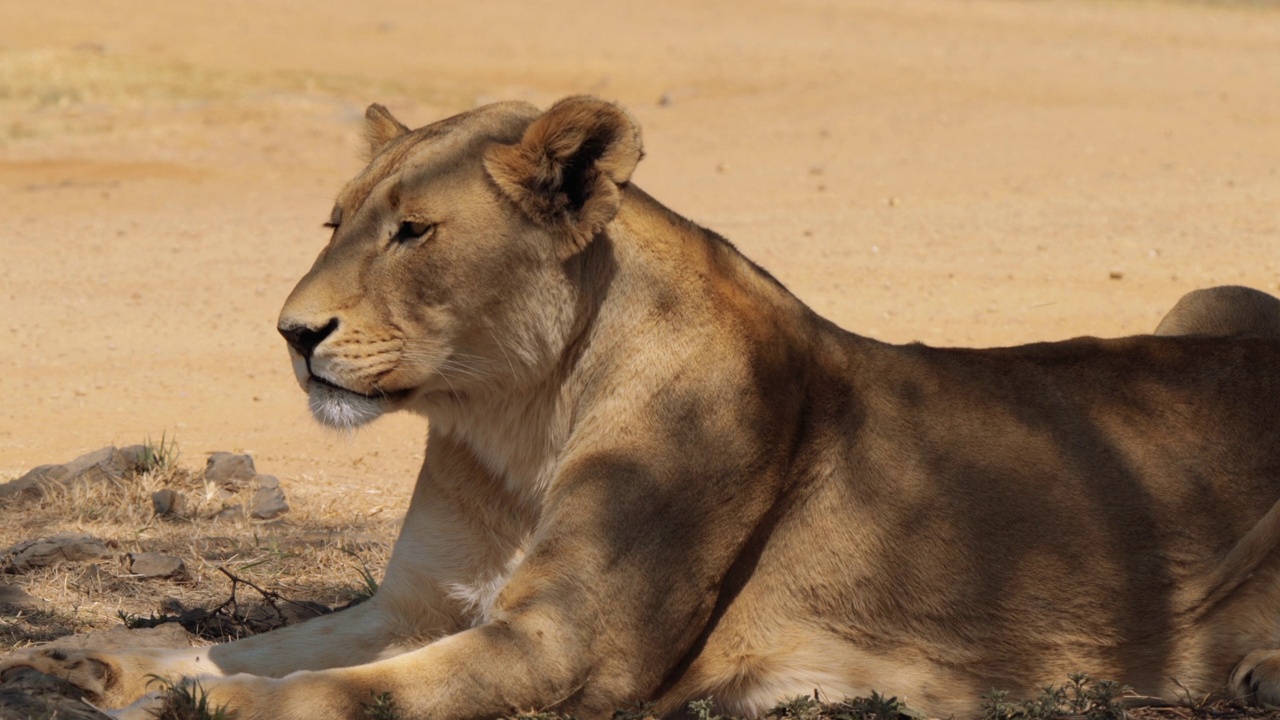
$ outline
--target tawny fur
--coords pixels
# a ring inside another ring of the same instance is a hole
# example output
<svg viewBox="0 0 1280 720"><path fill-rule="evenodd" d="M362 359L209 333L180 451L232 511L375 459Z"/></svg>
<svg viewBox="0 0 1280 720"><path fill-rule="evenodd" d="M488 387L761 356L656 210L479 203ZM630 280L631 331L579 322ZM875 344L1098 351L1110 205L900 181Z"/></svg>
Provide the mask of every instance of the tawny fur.
<svg viewBox="0 0 1280 720"><path fill-rule="evenodd" d="M367 160L371 160L379 154L393 140L410 132L409 128L394 118L384 105L378 104L371 104L366 111L365 139L368 146Z"/></svg>
<svg viewBox="0 0 1280 720"><path fill-rule="evenodd" d="M1092 338L989 350L891 346L843 331L819 317L721 238L683 219L628 182L641 154L639 129L612 104L579 96L541 113L526 104L496 104L410 132L379 109L369 113L378 154L338 196L332 239L286 303L279 319L318 420L345 427L400 408L429 417L428 453L384 580L373 600L341 613L214 648L124 653L20 653L0 663L68 674L103 704L120 707L144 695L149 674L194 678L241 719L362 718L362 703L388 692L403 718L475 718L548 708L591 719L646 699L666 713L705 696L734 713L756 714L788 696L818 692L829 698L880 691L939 716L971 714L990 687L1026 696L1077 671L1130 684L1140 693L1173 697L1221 689L1280 702L1280 508L1280 339L1191 337ZM145 717L145 698L121 716Z"/></svg>

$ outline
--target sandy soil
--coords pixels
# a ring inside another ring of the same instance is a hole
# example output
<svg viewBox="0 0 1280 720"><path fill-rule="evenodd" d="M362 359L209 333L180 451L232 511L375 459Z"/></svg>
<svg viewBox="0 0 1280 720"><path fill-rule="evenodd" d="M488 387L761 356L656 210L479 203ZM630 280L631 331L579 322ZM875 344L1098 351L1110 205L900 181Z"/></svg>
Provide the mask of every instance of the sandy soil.
<svg viewBox="0 0 1280 720"><path fill-rule="evenodd" d="M675 209L725 234L823 314L858 332L893 341L993 345L1091 334L1111 336L1149 331L1180 293L1221 282L1280 289L1280 10L1273 4L1183 4L1164 2L953 2L822 0L430 2L62 0L10 7L0 31L0 403L0 479L108 444L176 435L186 464L198 467L212 450L248 451L301 502L331 502L335 514L402 509L422 451L423 420L394 416L351 438L329 434L309 421L274 325L278 307L326 239L321 227L337 189L357 170L362 107L379 100L415 126L492 99L521 98L545 104L564 94L590 92L625 102L645 127L647 154L635 181Z"/></svg>

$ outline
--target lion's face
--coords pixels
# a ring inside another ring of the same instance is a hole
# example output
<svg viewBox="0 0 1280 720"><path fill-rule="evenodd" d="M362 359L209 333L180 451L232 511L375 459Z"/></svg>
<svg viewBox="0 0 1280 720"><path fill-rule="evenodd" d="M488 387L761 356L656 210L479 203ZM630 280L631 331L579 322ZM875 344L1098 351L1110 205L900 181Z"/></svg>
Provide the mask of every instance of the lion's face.
<svg viewBox="0 0 1280 720"><path fill-rule="evenodd" d="M552 364L568 342L575 322L575 279L566 266L618 211L618 184L625 182L640 155L638 132L624 113L607 103L577 98L563 101L543 115L523 103L493 105L410 132L377 105L368 111L372 163L342 190L330 218L334 236L284 304L278 327L287 340L297 378L309 395L313 416L326 425L350 429L403 406L424 410L434 396L466 397L533 381Z"/></svg>

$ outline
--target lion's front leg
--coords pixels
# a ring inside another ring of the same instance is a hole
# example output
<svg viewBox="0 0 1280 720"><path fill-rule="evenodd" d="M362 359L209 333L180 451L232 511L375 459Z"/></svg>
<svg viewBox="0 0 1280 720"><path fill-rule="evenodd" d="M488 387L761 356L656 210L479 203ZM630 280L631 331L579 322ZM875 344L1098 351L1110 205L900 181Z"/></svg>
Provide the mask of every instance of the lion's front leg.
<svg viewBox="0 0 1280 720"><path fill-rule="evenodd" d="M302 670L313 670L367 663L421 646L433 638L455 630L462 624L460 613L445 610L455 605L442 590L431 585L412 591L391 572L375 598L349 609L263 634L219 645L173 649L92 650L37 648L17 652L0 659L0 683L11 670L29 668L66 679L84 691L87 699L100 708L121 708L162 687L165 682L176 683L189 678L205 682L212 678L246 673L266 678L281 677ZM403 596L405 592L414 592L412 598Z"/></svg>
<svg viewBox="0 0 1280 720"><path fill-rule="evenodd" d="M589 648L571 641L558 631L548 632L496 622L443 639L426 647L385 660L354 667L294 673L279 679L245 675L199 679L187 689L205 698L211 708L225 707L238 720L312 720L316 718L359 720L369 716L370 706L389 703L396 717L451 718L513 716L522 710L551 707L571 697L588 678ZM116 716L125 720L145 720L157 702L146 700Z"/></svg>
<svg viewBox="0 0 1280 720"><path fill-rule="evenodd" d="M669 490L651 481L629 466L619 471L609 462L594 462L577 469L590 477L563 479L568 496L551 498L538 541L498 597L487 623L437 640L419 649L359 666L296 673L277 679L237 677L210 680L204 685L210 701L236 713L239 719L307 720L319 717L356 720L367 716L367 706L379 699L392 705L396 717L450 719L510 716L526 711L552 709L579 717L604 717L626 703L651 699L703 630L717 598L717 589L753 524L755 508L741 504L738 498L693 499L676 510L650 499ZM707 522L723 523L718 543L686 542ZM627 518L600 533L599 518ZM592 482L601 475L612 482Z"/></svg>

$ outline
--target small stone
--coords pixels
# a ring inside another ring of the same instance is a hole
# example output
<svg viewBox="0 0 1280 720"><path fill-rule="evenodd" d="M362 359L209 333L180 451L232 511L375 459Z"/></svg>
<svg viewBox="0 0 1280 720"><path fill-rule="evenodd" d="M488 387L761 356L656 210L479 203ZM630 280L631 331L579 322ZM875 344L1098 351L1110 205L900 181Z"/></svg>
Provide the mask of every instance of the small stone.
<svg viewBox="0 0 1280 720"><path fill-rule="evenodd" d="M147 578L166 578L180 576L187 574L182 559L156 552L143 552L128 554L130 574Z"/></svg>
<svg viewBox="0 0 1280 720"><path fill-rule="evenodd" d="M660 97L658 101L658 105L662 107L669 107L673 102L673 98L671 93L664 92Z"/></svg>
<svg viewBox="0 0 1280 720"><path fill-rule="evenodd" d="M9 613L17 610L35 608L43 605L45 601L29 594L22 588L16 585L0 583L0 610Z"/></svg>
<svg viewBox="0 0 1280 720"><path fill-rule="evenodd" d="M151 498L155 515L163 517L174 517L182 515L185 509L185 497L182 493L166 488L152 494Z"/></svg>
<svg viewBox="0 0 1280 720"><path fill-rule="evenodd" d="M254 480L257 486L250 509L250 517L257 519L270 519L287 512L289 508L282 490L276 477L267 475L260 475Z"/></svg>
<svg viewBox="0 0 1280 720"><path fill-rule="evenodd" d="M65 562L78 562L110 558L112 554L103 542L89 535L66 532L62 532L45 538L22 542L12 546L4 552L6 564L15 571L24 571L39 567L44 567Z"/></svg>
<svg viewBox="0 0 1280 720"><path fill-rule="evenodd" d="M253 480L257 475L252 458L248 455L239 455L226 452L215 452L208 459L204 473L205 482L222 484L233 483L246 483Z"/></svg>
<svg viewBox="0 0 1280 720"><path fill-rule="evenodd" d="M1111 270L1108 277L1112 280L1122 280L1124 277L1124 272L1117 270Z"/></svg>

